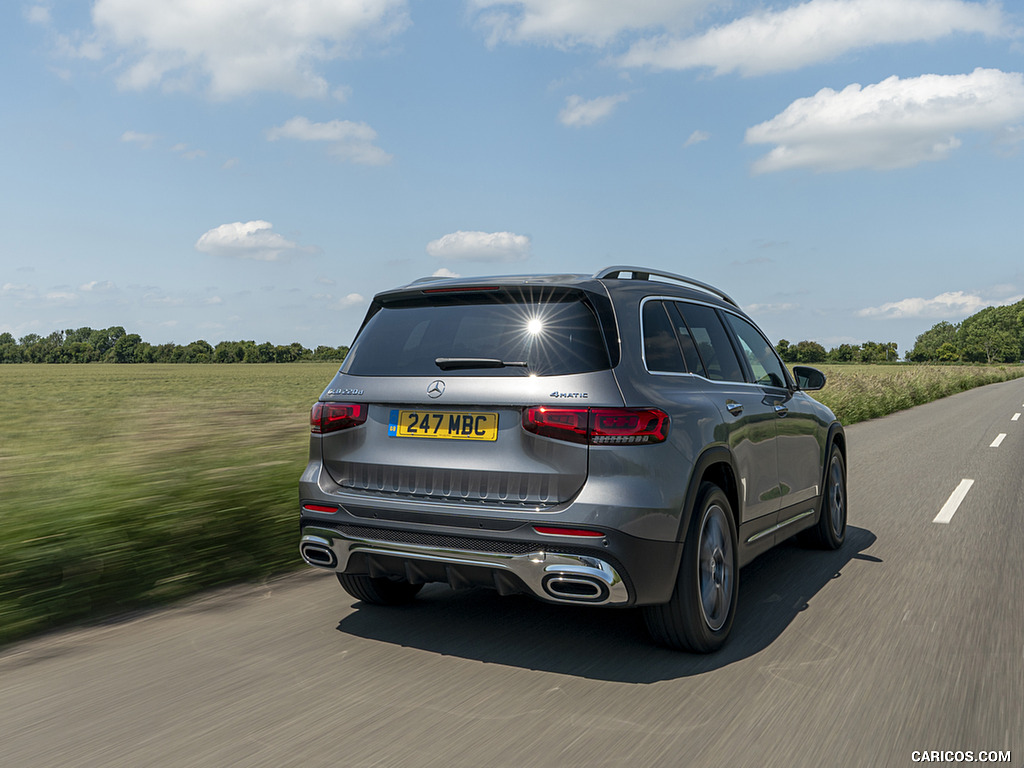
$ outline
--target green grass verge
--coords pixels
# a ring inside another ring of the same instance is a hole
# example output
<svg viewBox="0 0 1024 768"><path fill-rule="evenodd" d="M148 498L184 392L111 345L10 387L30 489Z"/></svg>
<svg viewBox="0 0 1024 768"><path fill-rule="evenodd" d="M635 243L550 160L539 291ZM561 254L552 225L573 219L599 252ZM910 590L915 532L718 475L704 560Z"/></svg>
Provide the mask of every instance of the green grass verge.
<svg viewBox="0 0 1024 768"><path fill-rule="evenodd" d="M307 460L309 407L336 371L336 363L284 365L0 365L0 543L0 644L56 626L177 599L204 589L298 567L297 542L297 480ZM1024 375L1023 367L824 366L830 383L819 395L847 424L881 415L976 386Z"/></svg>
<svg viewBox="0 0 1024 768"><path fill-rule="evenodd" d="M1024 376L1024 365L976 366L890 365L838 365L817 365L827 375L828 383L824 389L813 394L815 398L829 407L844 425L879 417L977 387Z"/></svg>

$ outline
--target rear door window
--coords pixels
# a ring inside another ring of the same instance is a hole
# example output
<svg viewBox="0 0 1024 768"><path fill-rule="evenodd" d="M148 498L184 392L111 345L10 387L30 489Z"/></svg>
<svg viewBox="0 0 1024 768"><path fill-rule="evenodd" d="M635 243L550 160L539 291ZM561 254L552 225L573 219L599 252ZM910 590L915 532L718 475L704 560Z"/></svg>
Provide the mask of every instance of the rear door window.
<svg viewBox="0 0 1024 768"><path fill-rule="evenodd" d="M679 320L689 331L689 337L695 347L708 379L720 381L746 381L743 371L727 332L715 310L708 306L678 302L674 302L672 306L679 316Z"/></svg>

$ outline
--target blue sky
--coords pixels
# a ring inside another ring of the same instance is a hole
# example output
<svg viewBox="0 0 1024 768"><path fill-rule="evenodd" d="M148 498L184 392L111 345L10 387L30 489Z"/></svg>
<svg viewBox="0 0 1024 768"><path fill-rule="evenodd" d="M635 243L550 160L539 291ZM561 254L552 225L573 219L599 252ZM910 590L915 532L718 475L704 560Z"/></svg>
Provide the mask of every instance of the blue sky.
<svg viewBox="0 0 1024 768"><path fill-rule="evenodd" d="M605 265L636 264L682 273L720 286L750 312L773 341L812 339L825 345L896 340L902 353L931 325L1024 297L1024 43L1020 5L952 0L823 0L764 2L698 0L179 0L15 0L0 9L0 179L0 332L46 334L56 329L120 325L153 343L249 339L311 346L349 344L373 293L430 274L593 273Z"/></svg>

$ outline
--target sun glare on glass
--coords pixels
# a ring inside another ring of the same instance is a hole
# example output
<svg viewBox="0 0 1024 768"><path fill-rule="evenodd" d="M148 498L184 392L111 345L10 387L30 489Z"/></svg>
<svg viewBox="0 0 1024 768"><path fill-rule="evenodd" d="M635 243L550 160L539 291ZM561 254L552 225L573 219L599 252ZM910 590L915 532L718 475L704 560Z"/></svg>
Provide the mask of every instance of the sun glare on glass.
<svg viewBox="0 0 1024 768"><path fill-rule="evenodd" d="M543 331L543 323L540 318L534 317L529 320L527 324L527 332L533 335L537 335Z"/></svg>

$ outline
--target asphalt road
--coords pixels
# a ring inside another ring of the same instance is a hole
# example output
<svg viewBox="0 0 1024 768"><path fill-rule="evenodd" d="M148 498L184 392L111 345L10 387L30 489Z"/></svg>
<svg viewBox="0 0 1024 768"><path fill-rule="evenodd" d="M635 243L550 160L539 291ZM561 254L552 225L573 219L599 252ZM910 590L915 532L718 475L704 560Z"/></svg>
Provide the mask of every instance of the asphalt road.
<svg viewBox="0 0 1024 768"><path fill-rule="evenodd" d="M440 585L428 586L414 605L398 609L354 606L330 574L309 571L263 584L220 590L183 605L98 626L55 633L0 650L0 767L132 766L406 766L418 768L661 766L910 766L918 751L1011 752L1013 764L1024 764L1024 418L1024 380L989 386L850 429L850 525L846 547L830 554L785 544L742 570L739 612L731 643L709 658L679 654L649 644L637 611L561 608L481 590L455 593ZM974 481L947 523L933 522L956 489L965 479Z"/></svg>

